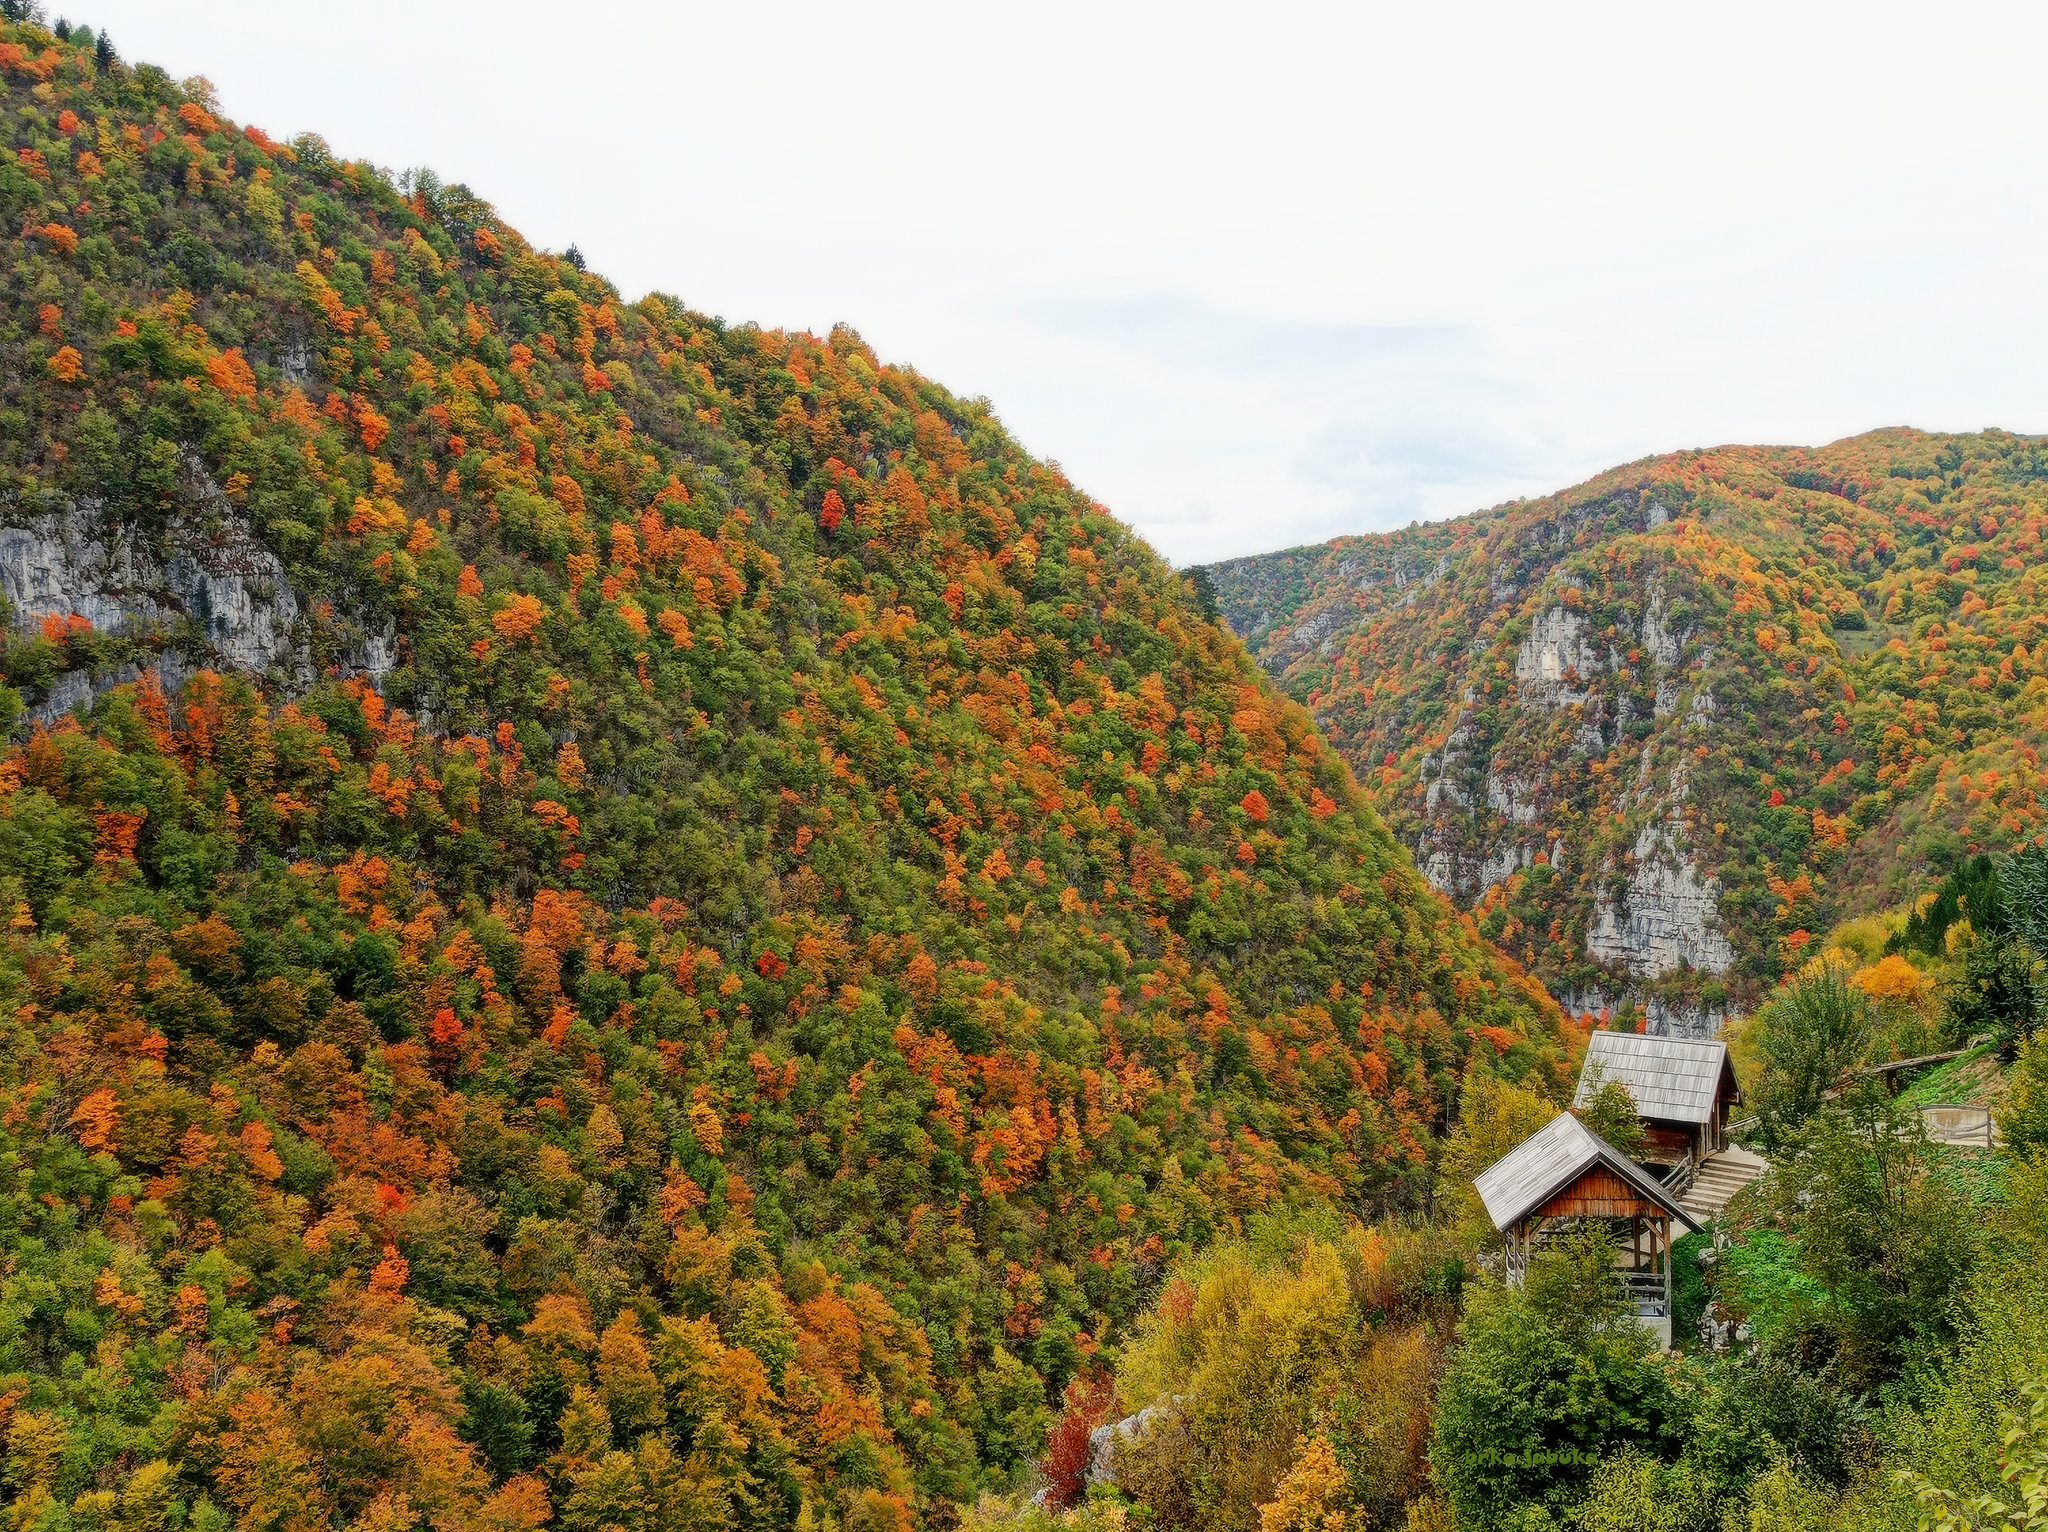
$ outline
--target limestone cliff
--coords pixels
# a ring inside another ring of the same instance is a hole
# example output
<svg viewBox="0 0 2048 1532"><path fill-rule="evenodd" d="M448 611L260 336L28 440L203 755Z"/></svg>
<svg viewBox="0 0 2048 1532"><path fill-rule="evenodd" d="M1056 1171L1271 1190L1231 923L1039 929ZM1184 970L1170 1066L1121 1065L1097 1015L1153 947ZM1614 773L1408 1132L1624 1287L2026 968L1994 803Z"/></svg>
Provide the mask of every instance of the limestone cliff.
<svg viewBox="0 0 2048 1532"><path fill-rule="evenodd" d="M152 669L171 691L201 667L261 674L289 688L303 686L315 674L317 653L342 672L381 675L392 666L393 640L380 626L351 620L330 601L312 609L297 596L283 564L194 456L183 463L175 512L154 531L114 516L90 500L15 515L0 529L0 613L17 629L87 630L94 640L87 663L66 665L29 688L29 718L45 725L90 702L95 693Z"/></svg>
<svg viewBox="0 0 2048 1532"><path fill-rule="evenodd" d="M1442 523L1218 565L1207 571L1223 615L1340 744L1431 881L1474 912L1481 926L1582 1010L1637 1004L1651 1026L1698 1030L1762 990L1834 915L1886 902L1961 849L2031 834L2044 821L2035 784L2048 679L2034 674L2037 525L2048 528L2037 444L1997 433L1959 439L1897 430L1817 449L1732 449L1645 461L1563 493Z"/></svg>

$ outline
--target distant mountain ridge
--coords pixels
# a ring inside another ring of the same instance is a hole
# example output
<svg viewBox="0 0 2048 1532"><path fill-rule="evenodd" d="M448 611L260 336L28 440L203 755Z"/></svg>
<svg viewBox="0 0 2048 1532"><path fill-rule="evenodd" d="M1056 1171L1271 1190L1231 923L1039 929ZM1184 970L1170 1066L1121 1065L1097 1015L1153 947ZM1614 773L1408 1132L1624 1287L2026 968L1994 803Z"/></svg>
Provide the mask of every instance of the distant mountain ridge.
<svg viewBox="0 0 2048 1532"><path fill-rule="evenodd" d="M2037 437L1882 430L1815 449L1732 447L1643 460L1561 493L1439 523L1218 564L1206 570L1222 615L1340 747L1420 866L1567 1003L1589 1011L1640 1002L1654 1027L1696 1032L1757 997L1833 920L1899 900L1968 849L2010 847L2042 828L2041 750L2048 744L2048 583L2040 551L2048 519L2048 450Z"/></svg>

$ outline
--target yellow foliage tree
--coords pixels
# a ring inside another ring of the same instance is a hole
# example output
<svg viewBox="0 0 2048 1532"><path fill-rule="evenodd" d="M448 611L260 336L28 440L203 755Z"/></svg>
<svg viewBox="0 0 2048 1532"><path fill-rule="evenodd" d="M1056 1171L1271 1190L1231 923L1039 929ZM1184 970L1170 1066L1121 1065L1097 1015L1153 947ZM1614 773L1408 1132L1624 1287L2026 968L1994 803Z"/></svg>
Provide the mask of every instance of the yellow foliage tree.
<svg viewBox="0 0 2048 1532"><path fill-rule="evenodd" d="M1484 1210L1472 1185L1473 1179L1558 1115L1562 1109L1536 1092L1500 1079L1486 1071L1469 1072L1461 1092L1459 1122L1446 1143L1439 1166L1466 1223L1485 1220Z"/></svg>
<svg viewBox="0 0 2048 1532"><path fill-rule="evenodd" d="M1927 993L1930 986L1930 979L1899 954L1890 954L1856 972L1850 981L1876 1001L1897 1001L1915 1003Z"/></svg>
<svg viewBox="0 0 2048 1532"><path fill-rule="evenodd" d="M1218 1532L1338 1532L1339 1527L1375 1524L1422 1490L1426 1472L1422 1459L1440 1357L1430 1331L1417 1317L1417 1295L1454 1251L1444 1230L1329 1228L1271 1225L1217 1247L1177 1268L1118 1372L1118 1392L1130 1405L1158 1405L1146 1431L1124 1439L1116 1453L1117 1485L1162 1525L1198 1526Z"/></svg>
<svg viewBox="0 0 2048 1532"><path fill-rule="evenodd" d="M1282 1479L1273 1499L1260 1508L1260 1532L1344 1532L1347 1519L1345 1510L1334 1507L1344 1493L1345 1477L1329 1439L1319 1433L1302 1441L1294 1464Z"/></svg>

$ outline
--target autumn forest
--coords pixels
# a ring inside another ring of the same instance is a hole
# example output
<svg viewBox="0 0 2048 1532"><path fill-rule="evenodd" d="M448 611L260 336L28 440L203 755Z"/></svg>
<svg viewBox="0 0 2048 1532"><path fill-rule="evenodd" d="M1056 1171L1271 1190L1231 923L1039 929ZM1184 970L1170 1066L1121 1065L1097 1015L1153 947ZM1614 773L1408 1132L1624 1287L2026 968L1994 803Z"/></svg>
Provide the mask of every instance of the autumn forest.
<svg viewBox="0 0 2048 1532"><path fill-rule="evenodd" d="M1737 748L1694 756L1693 781L1750 803L1709 833L1740 961L1642 982L1584 955L1602 873L1569 884L1523 860L1479 896L1429 863L1422 805L1462 689L1507 688L1513 655L1433 667L1471 611L1401 607L1294 671L1233 633L1242 593L1175 569L992 415L836 328L824 336L725 322L535 247L471 189L235 121L209 85L123 58L110 37L9 0L0 34L0 580L0 1526L128 1532L1230 1529L1913 1526L1927 1495L1998 1482L1977 1431L2035 1378L2033 1292L2048 1050L2028 1042L2047 993L2022 854L2038 823L2037 673L2032 446L1906 442L1946 487L1833 458L1771 464L1830 566L1759 562L1692 505L1759 494L1760 468L1722 458L1667 471L1678 526L1587 537L1561 602L1613 626L1629 570L1662 557L1733 594L1757 707L1801 745L1765 774ZM1689 1255L1687 1303L1745 1326L1746 1347L1658 1353L1608 1300L1599 1249L1506 1287L1470 1179L1569 1103L1600 989L1631 1025L1648 999L1761 1018L1738 1053L1786 1170L1735 1211L1736 1256ZM1953 1164L1924 1143L1846 1127L1832 1084L1799 1096L1806 985L1832 984L1860 1028L1830 1071L1964 1030L2013 1082L2002 1150ZM1459 581L1524 513L1412 534ZM1568 814L1597 820L1641 748L1625 717ZM1965 517L1969 545L1849 580ZM1856 1246L1854 1200L1880 1183L1890 1219ZM1689 1521L1626 1520L1638 1504L1689 1505ZM1840 633L1871 634L1852 683Z"/></svg>

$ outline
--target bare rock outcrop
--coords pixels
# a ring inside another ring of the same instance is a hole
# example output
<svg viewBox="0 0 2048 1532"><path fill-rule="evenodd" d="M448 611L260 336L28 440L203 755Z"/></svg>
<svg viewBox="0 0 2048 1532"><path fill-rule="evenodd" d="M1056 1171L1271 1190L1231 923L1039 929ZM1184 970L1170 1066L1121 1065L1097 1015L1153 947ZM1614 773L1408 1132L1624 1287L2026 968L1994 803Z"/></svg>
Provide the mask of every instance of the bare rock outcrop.
<svg viewBox="0 0 2048 1532"><path fill-rule="evenodd" d="M245 522L227 522L215 535L176 535L170 556L160 559L131 533L107 529L93 510L81 508L0 529L0 584L18 624L49 617L83 616L99 631L139 637L190 621L203 645L225 666L262 671L287 650L299 609L280 561L251 537Z"/></svg>
<svg viewBox="0 0 2048 1532"><path fill-rule="evenodd" d="M1589 637L1587 619L1563 606L1555 606L1538 613L1516 657L1515 674L1524 701L1551 709L1586 703L1594 697L1590 682L1601 667L1600 655Z"/></svg>
<svg viewBox="0 0 2048 1532"><path fill-rule="evenodd" d="M84 618L98 633L140 641L153 649L166 686L198 667L307 677L300 626L304 613L280 559L257 538L248 521L196 464L188 465L185 511L157 537L111 522L92 501L0 525L0 588L14 625L31 628L47 618ZM133 664L94 674L74 669L60 674L30 712L45 723L90 701L96 690L136 678Z"/></svg>
<svg viewBox="0 0 2048 1532"><path fill-rule="evenodd" d="M1671 820L1654 820L1644 825L1634 847L1634 867L1620 908L1603 895L1596 901L1594 923L1587 939L1588 954L1602 961L1619 965L1636 977L1656 979L1683 967L1719 976L1733 965L1735 952L1719 926L1717 881L1702 877L1682 843L1679 824Z"/></svg>

